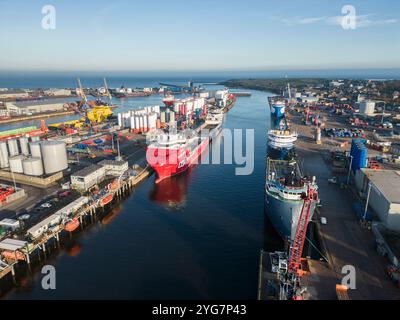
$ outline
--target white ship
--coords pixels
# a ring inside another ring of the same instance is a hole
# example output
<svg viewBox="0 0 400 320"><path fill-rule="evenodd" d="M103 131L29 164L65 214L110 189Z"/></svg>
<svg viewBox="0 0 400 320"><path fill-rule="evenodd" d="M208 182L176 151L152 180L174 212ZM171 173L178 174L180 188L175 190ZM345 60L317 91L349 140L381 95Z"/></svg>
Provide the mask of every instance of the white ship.
<svg viewBox="0 0 400 320"><path fill-rule="evenodd" d="M298 135L296 132L292 132L289 130L270 130L268 133L268 145L273 148L278 150L285 149L289 150L293 148L294 147L294 143L297 141Z"/></svg>

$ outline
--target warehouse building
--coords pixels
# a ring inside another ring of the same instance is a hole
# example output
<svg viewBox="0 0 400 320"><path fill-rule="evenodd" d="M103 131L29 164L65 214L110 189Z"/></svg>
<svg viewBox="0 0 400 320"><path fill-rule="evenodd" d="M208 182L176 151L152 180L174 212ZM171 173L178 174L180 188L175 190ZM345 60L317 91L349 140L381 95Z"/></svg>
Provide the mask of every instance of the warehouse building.
<svg viewBox="0 0 400 320"><path fill-rule="evenodd" d="M71 175L71 186L76 189L81 190L87 190L104 180L106 173L104 167L97 165L92 165L90 166L78 171Z"/></svg>
<svg viewBox="0 0 400 320"><path fill-rule="evenodd" d="M125 171L127 171L129 167L127 161L109 160L104 160L98 163L98 164L106 169L105 170L105 171L107 175L118 176L122 175Z"/></svg>
<svg viewBox="0 0 400 320"><path fill-rule="evenodd" d="M0 90L0 99L14 99L21 98L29 96L29 95L25 90L17 89L10 89L8 90Z"/></svg>
<svg viewBox="0 0 400 320"><path fill-rule="evenodd" d="M51 88L53 89L44 90L44 94L48 96L70 96L72 94L71 90L67 89L63 89Z"/></svg>
<svg viewBox="0 0 400 320"><path fill-rule="evenodd" d="M38 113L49 112L60 111L64 109L64 103L57 100L43 100L39 101L32 101L10 102L5 105L7 109L10 114L19 115L26 115Z"/></svg>
<svg viewBox="0 0 400 320"><path fill-rule="evenodd" d="M355 178L356 186L359 191L367 197L369 190L369 207L375 211L381 221L388 230L396 231L400 231L400 171L390 170L379 170L365 169L357 170Z"/></svg>

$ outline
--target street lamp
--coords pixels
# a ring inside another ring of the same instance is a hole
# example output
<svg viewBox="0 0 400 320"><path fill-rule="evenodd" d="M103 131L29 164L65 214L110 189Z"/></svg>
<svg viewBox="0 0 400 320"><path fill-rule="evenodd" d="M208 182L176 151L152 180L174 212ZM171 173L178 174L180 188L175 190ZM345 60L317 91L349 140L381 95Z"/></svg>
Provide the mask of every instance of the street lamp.
<svg viewBox="0 0 400 320"><path fill-rule="evenodd" d="M367 212L369 201L370 195L372 184L370 181L368 184L368 189L366 203L364 212L363 221L367 220L366 219Z"/></svg>
<svg viewBox="0 0 400 320"><path fill-rule="evenodd" d="M350 155L350 162L348 172L347 181L347 185L349 185L350 180L351 166L352 168L353 157L354 156Z"/></svg>

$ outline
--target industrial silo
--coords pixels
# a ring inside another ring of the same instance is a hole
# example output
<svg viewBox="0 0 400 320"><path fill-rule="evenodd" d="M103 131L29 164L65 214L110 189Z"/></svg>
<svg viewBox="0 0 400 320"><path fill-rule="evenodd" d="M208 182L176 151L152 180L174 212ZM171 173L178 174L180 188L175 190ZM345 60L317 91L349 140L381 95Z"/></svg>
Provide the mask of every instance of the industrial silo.
<svg viewBox="0 0 400 320"><path fill-rule="evenodd" d="M37 157L41 158L42 157L41 152L40 141L34 141L36 142L31 142L29 145L32 157Z"/></svg>
<svg viewBox="0 0 400 320"><path fill-rule="evenodd" d="M140 129L140 115L135 115L135 132L138 132Z"/></svg>
<svg viewBox="0 0 400 320"><path fill-rule="evenodd" d="M135 117L133 116L131 116L130 121L130 127L133 131L135 128Z"/></svg>
<svg viewBox="0 0 400 320"><path fill-rule="evenodd" d="M39 176L43 175L43 166L41 158L37 157L33 157L25 159L22 161L23 171L25 175L35 176Z"/></svg>
<svg viewBox="0 0 400 320"><path fill-rule="evenodd" d="M7 141L9 152L10 157L11 157L15 156L19 154L17 140L15 139L10 139Z"/></svg>
<svg viewBox="0 0 400 320"><path fill-rule="evenodd" d="M31 139L32 142L35 142L40 141L40 137L38 136L32 136Z"/></svg>
<svg viewBox="0 0 400 320"><path fill-rule="evenodd" d="M68 168L68 164L66 146L65 142L59 141L42 141L40 145L41 145L41 151L44 169L46 174L52 174L64 170Z"/></svg>
<svg viewBox="0 0 400 320"><path fill-rule="evenodd" d="M19 140L21 152L23 155L28 156L29 154L28 138L26 137L20 137Z"/></svg>
<svg viewBox="0 0 400 320"><path fill-rule="evenodd" d="M7 147L7 143L3 141L1 142L0 143L0 167L3 168L7 168L9 165L9 156Z"/></svg>
<svg viewBox="0 0 400 320"><path fill-rule="evenodd" d="M22 163L25 158L23 155L19 155L11 157L10 156L9 161L10 171L16 173L23 173L23 167Z"/></svg>

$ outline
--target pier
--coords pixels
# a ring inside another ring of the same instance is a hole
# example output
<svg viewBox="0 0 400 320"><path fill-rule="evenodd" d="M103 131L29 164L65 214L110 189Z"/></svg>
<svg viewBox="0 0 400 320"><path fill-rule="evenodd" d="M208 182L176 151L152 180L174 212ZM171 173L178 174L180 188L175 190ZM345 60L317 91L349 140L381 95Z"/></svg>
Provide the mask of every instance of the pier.
<svg viewBox="0 0 400 320"><path fill-rule="evenodd" d="M0 262L0 281L4 279L11 273L13 283L16 284L17 280L17 276L16 269L21 268L27 268L30 273L35 264L44 261L54 253L54 249L60 248L62 244L60 240L64 237L73 237L73 232L69 232L65 230L65 225L61 223L50 228L42 236L32 241L22 240L16 240L8 238L0 242L0 250L7 253L6 257ZM148 165L144 168L140 168L135 176L130 176L125 180L119 182L119 187L107 192L113 196L113 200L104 206L101 205L99 201L90 203L82 206L75 213L74 218L79 220L79 231L83 231L88 226L92 224L108 210L112 208L115 204L120 203L123 199L131 194L132 189L152 174L152 170Z"/></svg>

